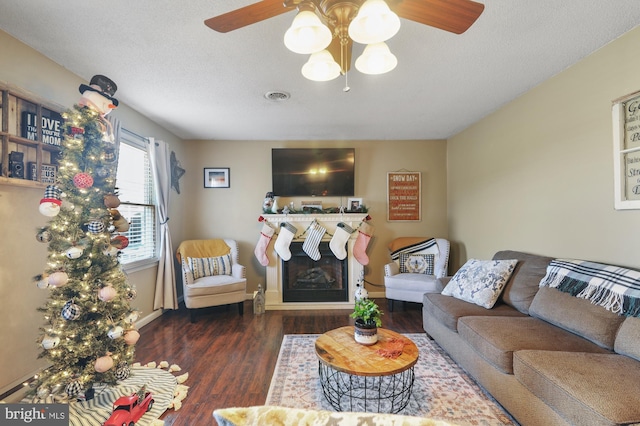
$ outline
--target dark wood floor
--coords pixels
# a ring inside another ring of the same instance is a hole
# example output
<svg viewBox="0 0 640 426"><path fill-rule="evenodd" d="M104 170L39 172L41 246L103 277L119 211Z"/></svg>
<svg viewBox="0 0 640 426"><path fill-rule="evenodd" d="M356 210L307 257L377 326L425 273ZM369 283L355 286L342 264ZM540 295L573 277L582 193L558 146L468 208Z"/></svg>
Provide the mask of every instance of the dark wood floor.
<svg viewBox="0 0 640 426"><path fill-rule="evenodd" d="M194 323L190 323L187 309L171 311L141 329L141 337L136 347L136 360L142 363L167 361L171 364L178 364L183 370L175 375L189 372L189 378L184 384L190 387L181 409L177 411L169 410L162 418L167 426L216 424L212 417L212 411L217 408L258 405L264 404L284 334L320 334L337 327L354 324L347 310L277 311L269 311L259 316L254 316L251 302L247 301L244 307L244 316L239 316L237 306L211 308L200 313ZM388 311L386 299L377 300L384 312L383 327L402 333L423 333L422 324L421 305L396 302L394 312Z"/></svg>

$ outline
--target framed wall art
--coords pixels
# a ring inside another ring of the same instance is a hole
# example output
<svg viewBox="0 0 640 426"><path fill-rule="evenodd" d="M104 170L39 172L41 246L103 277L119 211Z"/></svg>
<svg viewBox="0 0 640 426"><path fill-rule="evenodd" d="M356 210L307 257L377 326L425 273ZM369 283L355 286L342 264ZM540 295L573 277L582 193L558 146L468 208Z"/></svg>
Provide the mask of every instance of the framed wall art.
<svg viewBox="0 0 640 426"><path fill-rule="evenodd" d="M421 221L421 172L400 171L396 172L387 172L387 221Z"/></svg>
<svg viewBox="0 0 640 426"><path fill-rule="evenodd" d="M613 144L614 178L615 185L614 190L614 205L616 210L631 209L640 209L640 90L613 101L612 108L613 130Z"/></svg>
<svg viewBox="0 0 640 426"><path fill-rule="evenodd" d="M230 168L204 168L204 188L230 188Z"/></svg>

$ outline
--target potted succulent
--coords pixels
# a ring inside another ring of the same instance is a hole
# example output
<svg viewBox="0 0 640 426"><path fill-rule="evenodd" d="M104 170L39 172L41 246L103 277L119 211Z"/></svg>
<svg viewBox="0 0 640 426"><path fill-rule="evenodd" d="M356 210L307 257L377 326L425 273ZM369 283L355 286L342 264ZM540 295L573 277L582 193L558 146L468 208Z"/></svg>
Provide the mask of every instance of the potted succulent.
<svg viewBox="0 0 640 426"><path fill-rule="evenodd" d="M377 328L382 325L381 317L383 314L380 310L378 305L372 300L365 297L356 300L353 313L350 314L350 317L355 319L355 326L354 337L357 342L364 345L372 345L376 343L378 339L377 334Z"/></svg>

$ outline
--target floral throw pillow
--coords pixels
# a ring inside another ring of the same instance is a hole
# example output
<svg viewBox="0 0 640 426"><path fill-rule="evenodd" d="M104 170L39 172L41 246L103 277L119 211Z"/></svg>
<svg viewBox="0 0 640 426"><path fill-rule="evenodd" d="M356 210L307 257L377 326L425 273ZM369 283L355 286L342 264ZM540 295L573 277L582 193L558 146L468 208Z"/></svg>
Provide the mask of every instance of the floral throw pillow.
<svg viewBox="0 0 640 426"><path fill-rule="evenodd" d="M187 258L187 262L193 274L193 278L197 279L208 276L221 275L231 275L231 255L229 254L217 257L203 258Z"/></svg>
<svg viewBox="0 0 640 426"><path fill-rule="evenodd" d="M487 309L491 309L495 304L508 280L515 268L518 260L485 260L469 259L451 279L442 292L443 295L452 296L461 300L479 305Z"/></svg>
<svg viewBox="0 0 640 426"><path fill-rule="evenodd" d="M399 267L400 273L414 273L430 275L434 275L434 261L435 257L434 254L422 254L404 253L400 253L399 262Z"/></svg>

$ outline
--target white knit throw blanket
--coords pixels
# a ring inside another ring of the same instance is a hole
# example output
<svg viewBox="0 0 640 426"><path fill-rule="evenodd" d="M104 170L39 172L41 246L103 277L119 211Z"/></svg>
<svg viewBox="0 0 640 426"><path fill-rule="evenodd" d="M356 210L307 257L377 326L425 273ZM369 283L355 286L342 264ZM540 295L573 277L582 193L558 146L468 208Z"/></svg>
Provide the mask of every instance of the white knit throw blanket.
<svg viewBox="0 0 640 426"><path fill-rule="evenodd" d="M640 317L640 272L626 268L586 261L567 259L555 259L549 263L545 277L540 281L540 287L546 286L554 288L580 298L586 299L611 311L620 315Z"/></svg>

